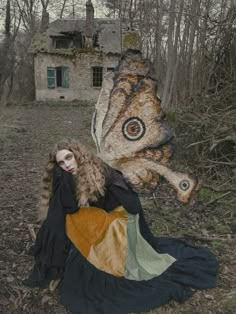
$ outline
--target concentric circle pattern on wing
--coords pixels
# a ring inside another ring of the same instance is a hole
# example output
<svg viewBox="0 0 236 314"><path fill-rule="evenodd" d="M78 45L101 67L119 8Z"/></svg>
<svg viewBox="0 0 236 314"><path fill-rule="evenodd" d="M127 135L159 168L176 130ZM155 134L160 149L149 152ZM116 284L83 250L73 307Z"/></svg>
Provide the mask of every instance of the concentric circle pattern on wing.
<svg viewBox="0 0 236 314"><path fill-rule="evenodd" d="M122 132L124 136L127 140L133 141L137 141L138 140L142 137L144 136L146 129L144 122L139 118L137 117L131 117L125 121L122 127Z"/></svg>

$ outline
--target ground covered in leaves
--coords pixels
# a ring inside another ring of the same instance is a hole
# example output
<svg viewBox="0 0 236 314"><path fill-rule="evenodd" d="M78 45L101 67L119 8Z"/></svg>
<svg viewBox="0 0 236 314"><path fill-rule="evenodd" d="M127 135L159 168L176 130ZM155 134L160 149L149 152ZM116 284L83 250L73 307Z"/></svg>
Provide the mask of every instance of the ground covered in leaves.
<svg viewBox="0 0 236 314"><path fill-rule="evenodd" d="M22 280L27 277L32 267L33 261L30 251L33 244L33 231L37 232L39 226L36 217L36 208L40 179L47 160L47 154L55 142L64 137L73 137L78 138L88 147L95 149L90 133L90 123L93 106L83 103L73 102L57 104L30 103L19 106L11 105L0 108L0 219L0 313L8 314L13 313L38 313L63 314L68 312L59 303L58 291L52 293L47 289L31 289L22 285ZM172 302L160 308L152 310L148 314L174 314L178 313L193 314L225 314L236 313L236 253L235 246L236 224L235 191L215 191L206 187L201 190L195 205L191 207L179 204L176 200L175 194L164 181L154 197L141 197L147 219L154 233L160 235L172 236L187 240L194 244L209 247L218 257L220 264L220 269L217 288L211 290L197 291L192 298L183 304ZM182 167L177 159L174 168ZM184 165L189 162L185 160Z"/></svg>

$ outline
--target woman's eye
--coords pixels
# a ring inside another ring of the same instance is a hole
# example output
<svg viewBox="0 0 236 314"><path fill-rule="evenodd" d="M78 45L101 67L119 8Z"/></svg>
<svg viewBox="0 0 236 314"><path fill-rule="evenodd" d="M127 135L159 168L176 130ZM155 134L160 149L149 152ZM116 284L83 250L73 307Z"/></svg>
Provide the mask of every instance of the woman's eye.
<svg viewBox="0 0 236 314"><path fill-rule="evenodd" d="M69 160L73 159L72 158L72 155L68 155L66 159Z"/></svg>
<svg viewBox="0 0 236 314"><path fill-rule="evenodd" d="M62 161L61 161L57 164L60 166L61 166L65 163Z"/></svg>

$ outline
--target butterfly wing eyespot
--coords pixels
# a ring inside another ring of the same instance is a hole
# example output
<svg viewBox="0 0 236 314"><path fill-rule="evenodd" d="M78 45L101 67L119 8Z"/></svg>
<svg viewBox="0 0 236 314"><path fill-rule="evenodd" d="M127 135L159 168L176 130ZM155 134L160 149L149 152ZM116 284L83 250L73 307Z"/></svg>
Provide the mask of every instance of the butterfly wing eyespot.
<svg viewBox="0 0 236 314"><path fill-rule="evenodd" d="M146 131L146 128L144 123L140 118L136 117L131 117L124 122L122 126L122 131L123 135L127 140L132 141L136 141L142 138L144 135Z"/></svg>
<svg viewBox="0 0 236 314"><path fill-rule="evenodd" d="M182 180L179 184L179 186L181 190L186 191L189 189L190 185L189 181L184 179L185 180Z"/></svg>

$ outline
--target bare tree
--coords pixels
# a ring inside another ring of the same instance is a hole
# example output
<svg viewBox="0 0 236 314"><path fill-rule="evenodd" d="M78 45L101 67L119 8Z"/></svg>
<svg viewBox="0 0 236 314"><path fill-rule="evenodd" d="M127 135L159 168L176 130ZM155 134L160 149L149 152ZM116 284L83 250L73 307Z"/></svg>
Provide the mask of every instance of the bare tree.
<svg viewBox="0 0 236 314"><path fill-rule="evenodd" d="M162 98L162 103L166 110L174 110L175 106L185 99L196 95L209 93L220 89L224 80L230 81L234 72L233 66L229 67L233 60L232 53L230 53L235 32L235 0L229 0L170 0L97 0L98 5L105 5L108 16L121 19L123 27L137 30L140 34L142 50L145 56L154 62L159 83L159 93ZM10 72L15 73L18 68L22 69L25 59L25 66L28 67L28 63L32 63L29 58L24 59L27 55L29 46L32 38L39 29L44 32L49 22L49 14L55 18L62 18L70 16L85 16L85 0L80 0L3 0L0 4L0 13L5 19L5 40L0 49L1 56L0 89L8 83L10 87L10 77L17 79L15 75L9 75ZM21 55L23 59L16 57L19 46L26 51ZM223 70L227 62L228 67L223 76Z"/></svg>
<svg viewBox="0 0 236 314"><path fill-rule="evenodd" d="M4 33L5 37L0 51L0 95L2 95L7 80L10 79L10 91L12 87L13 76L13 73L15 57L14 44L14 40L15 34L12 34L11 31L12 26L11 19L11 7L10 0L7 0L5 14L5 24Z"/></svg>

